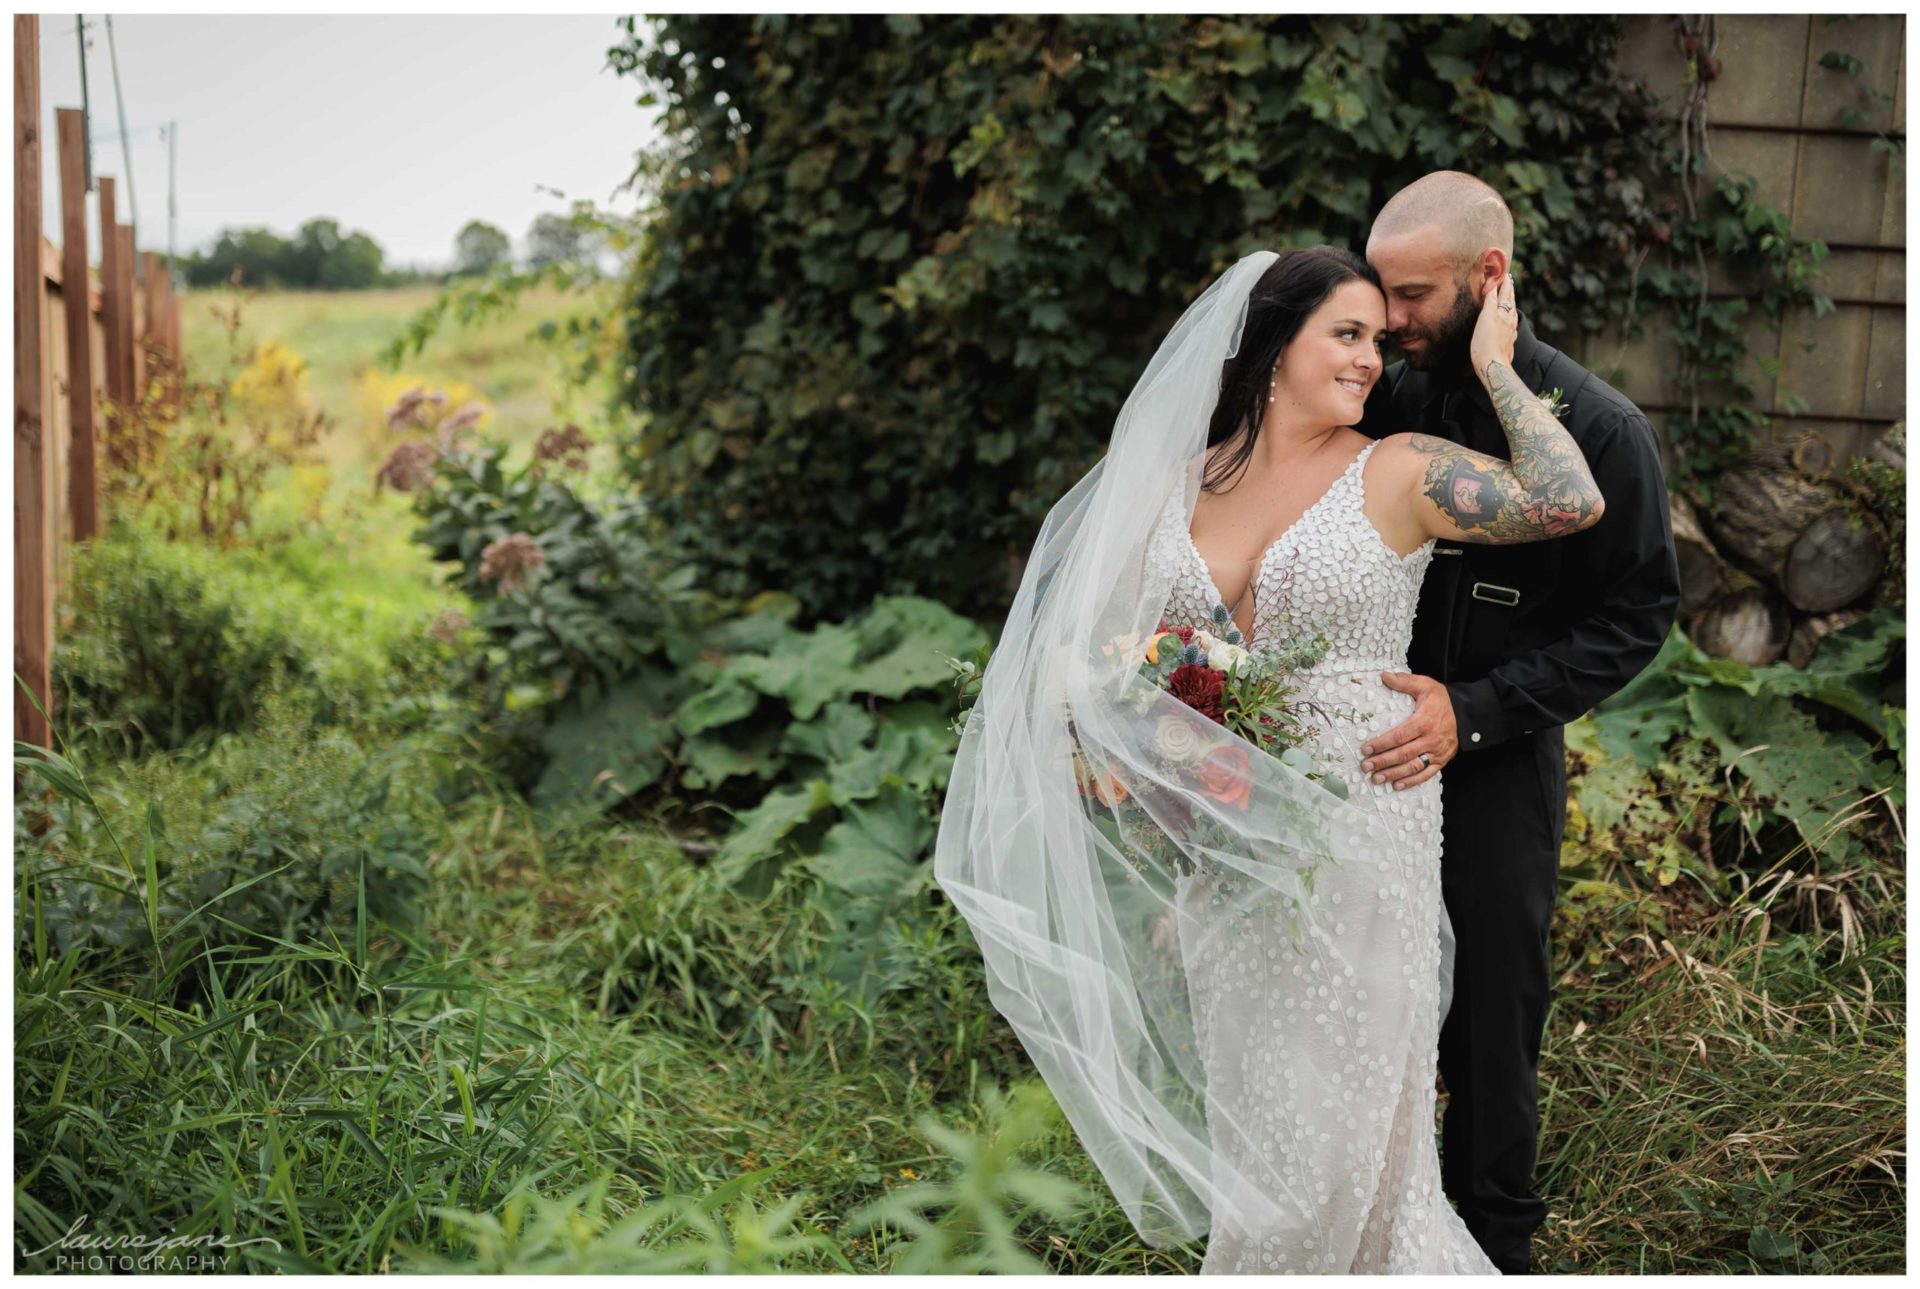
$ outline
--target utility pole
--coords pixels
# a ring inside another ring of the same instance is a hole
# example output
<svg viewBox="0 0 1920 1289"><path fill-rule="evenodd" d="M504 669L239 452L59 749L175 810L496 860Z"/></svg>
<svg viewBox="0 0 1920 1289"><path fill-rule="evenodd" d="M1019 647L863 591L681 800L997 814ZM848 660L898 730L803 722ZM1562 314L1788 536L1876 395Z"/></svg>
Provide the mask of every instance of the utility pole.
<svg viewBox="0 0 1920 1289"><path fill-rule="evenodd" d="M117 111L122 144L130 218L128 226L137 229L138 220L133 168L131 157L130 141L117 62L117 48L115 42L111 14L105 18Z"/></svg>
<svg viewBox="0 0 1920 1289"><path fill-rule="evenodd" d="M176 256L175 241L177 208L175 178L176 174L178 121L170 121L167 126L167 136L169 151L169 160L167 255L167 265L170 282L174 276Z"/></svg>
<svg viewBox="0 0 1920 1289"><path fill-rule="evenodd" d="M76 30L79 50L82 97L82 114L85 161L85 191L90 192L95 191L91 157L90 99L88 86L86 20L84 14L76 16Z"/></svg>

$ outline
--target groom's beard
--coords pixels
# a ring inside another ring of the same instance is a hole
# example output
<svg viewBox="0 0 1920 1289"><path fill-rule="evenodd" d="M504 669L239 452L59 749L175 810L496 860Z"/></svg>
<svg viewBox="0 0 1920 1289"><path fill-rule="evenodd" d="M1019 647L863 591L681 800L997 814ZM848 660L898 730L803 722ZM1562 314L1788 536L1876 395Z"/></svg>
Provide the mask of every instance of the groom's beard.
<svg viewBox="0 0 1920 1289"><path fill-rule="evenodd" d="M1397 334L1396 338L1420 338L1427 342L1416 352L1403 352L1409 367L1448 379L1468 373L1472 338L1480 311L1465 283L1460 283L1453 307L1445 318L1430 327L1410 327Z"/></svg>

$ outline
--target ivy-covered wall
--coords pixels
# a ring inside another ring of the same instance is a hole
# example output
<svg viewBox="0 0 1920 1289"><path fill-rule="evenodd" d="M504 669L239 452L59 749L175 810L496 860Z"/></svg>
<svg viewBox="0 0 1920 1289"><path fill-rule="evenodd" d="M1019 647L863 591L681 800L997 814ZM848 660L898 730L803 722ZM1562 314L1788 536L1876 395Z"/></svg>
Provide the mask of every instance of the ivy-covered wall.
<svg viewBox="0 0 1920 1289"><path fill-rule="evenodd" d="M1704 110L1705 137L1715 172L1752 176L1756 198L1784 214L1793 234L1824 242L1828 250L1817 285L1833 307L1809 302L1793 305L1777 328L1761 309L1749 310L1741 324L1755 406L1770 417L1758 436L1786 440L1817 432L1833 446L1836 463L1860 454L1905 412L1905 16L1840 17L1802 15L1720 16L1698 28L1699 60L1712 79L1697 79L1672 16L1636 16L1624 20L1618 62L1658 96L1661 116L1676 135L1696 93ZM1676 382L1670 311L1645 318L1641 338L1624 342L1616 326L1576 349L1592 367L1607 372L1661 424L1688 408L1687 391ZM1748 291L1716 260L1709 263L1710 298L1717 304L1745 299Z"/></svg>
<svg viewBox="0 0 1920 1289"><path fill-rule="evenodd" d="M1044 511L1101 453L1126 389L1184 302L1236 257L1257 248L1363 240L1374 210L1397 187L1435 167L1473 170L1503 189L1514 209L1524 305L1540 333L1620 375L1667 435L1672 482L1704 497L1716 473L1743 459L1776 397L1790 411L1790 386L1748 355L1753 335L1831 308L1818 275L1824 249L1794 227L1800 204L1709 165L1713 89L1729 78L1716 18L1652 19L1344 15L1282 18L1078 17L873 18L680 16L656 19L609 55L661 106L666 145L641 163L658 198L627 293L625 393L645 416L624 457L658 517L722 593L789 590L809 617L844 618L884 593L923 593L971 614L999 611ZM1688 89L1664 110L1642 80L1671 84L1675 66ZM1805 207L1862 198L1818 188ZM1579 341L1613 322L1612 346Z"/></svg>

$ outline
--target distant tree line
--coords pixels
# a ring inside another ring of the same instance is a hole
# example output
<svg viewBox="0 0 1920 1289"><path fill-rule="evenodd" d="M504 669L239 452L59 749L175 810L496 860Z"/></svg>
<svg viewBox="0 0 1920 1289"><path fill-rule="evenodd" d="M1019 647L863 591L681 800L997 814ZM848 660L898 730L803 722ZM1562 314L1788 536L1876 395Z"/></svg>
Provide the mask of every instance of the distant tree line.
<svg viewBox="0 0 1920 1289"><path fill-rule="evenodd" d="M210 248L185 255L179 265L189 286L221 285L233 280L236 273L251 287L295 289L361 289L392 284L397 280L411 280L416 275L387 268L382 247L363 231L345 232L333 218L317 218L306 221L291 239L266 228L224 229Z"/></svg>
<svg viewBox="0 0 1920 1289"><path fill-rule="evenodd" d="M431 282L485 272L512 261L512 241L502 229L480 220L470 220L455 236L453 271L387 266L383 248L366 232L343 230L337 220L323 217L307 220L290 239L267 228L225 228L209 248L182 256L179 267L189 286L217 286L233 281L237 272L248 286L269 289L312 290L353 290ZM592 252L591 239L574 218L545 213L535 218L526 235L525 265L536 268Z"/></svg>

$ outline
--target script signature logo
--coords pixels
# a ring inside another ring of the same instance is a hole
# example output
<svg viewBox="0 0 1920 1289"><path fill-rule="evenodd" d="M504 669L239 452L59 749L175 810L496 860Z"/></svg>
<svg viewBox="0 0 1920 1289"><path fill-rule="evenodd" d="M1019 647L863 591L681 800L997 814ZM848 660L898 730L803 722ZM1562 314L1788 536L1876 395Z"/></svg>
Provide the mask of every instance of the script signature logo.
<svg viewBox="0 0 1920 1289"><path fill-rule="evenodd" d="M22 1256L31 1258L55 1249L54 1269L110 1271L117 1269L147 1269L156 1264L171 1269L213 1269L224 1265L231 1255L224 1251L255 1244L270 1244L278 1251L284 1246L272 1236L238 1240L217 1232L206 1232L196 1235L151 1236L142 1234L103 1235L84 1232L91 1215L81 1214L61 1237L37 1249L23 1251Z"/></svg>

